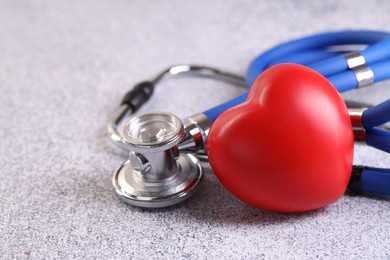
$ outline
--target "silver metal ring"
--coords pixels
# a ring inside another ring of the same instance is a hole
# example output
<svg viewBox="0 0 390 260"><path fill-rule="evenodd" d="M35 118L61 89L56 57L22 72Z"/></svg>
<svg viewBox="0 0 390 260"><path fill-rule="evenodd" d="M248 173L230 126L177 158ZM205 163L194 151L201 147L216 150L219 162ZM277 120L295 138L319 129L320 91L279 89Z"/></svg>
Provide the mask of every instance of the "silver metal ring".
<svg viewBox="0 0 390 260"><path fill-rule="evenodd" d="M353 69L352 70L354 73L358 83L358 88L363 87L370 85L374 82L374 74L372 70L366 65L362 65Z"/></svg>
<svg viewBox="0 0 390 260"><path fill-rule="evenodd" d="M351 120L352 128L354 136L355 141L365 141L365 128L363 127L362 120L362 116L364 112L367 108L356 108L352 109L348 109L348 112Z"/></svg>
<svg viewBox="0 0 390 260"><path fill-rule="evenodd" d="M355 52L351 52L344 54L343 53L344 58L345 58L348 65L348 68L352 70L358 67L366 64L365 58L358 52L357 52L353 51Z"/></svg>
<svg viewBox="0 0 390 260"><path fill-rule="evenodd" d="M374 74L372 70L367 66L366 61L363 55L362 55L358 52L350 52L343 55L346 60L349 69L353 71L355 75L356 79L358 83L358 88L370 85L374 82Z"/></svg>

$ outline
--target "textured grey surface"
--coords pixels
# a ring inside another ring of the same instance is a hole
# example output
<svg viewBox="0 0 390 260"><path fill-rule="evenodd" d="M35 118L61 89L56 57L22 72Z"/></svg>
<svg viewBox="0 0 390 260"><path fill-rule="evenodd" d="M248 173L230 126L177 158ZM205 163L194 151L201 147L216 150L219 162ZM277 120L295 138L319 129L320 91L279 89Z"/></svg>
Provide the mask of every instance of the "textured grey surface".
<svg viewBox="0 0 390 260"><path fill-rule="evenodd" d="M111 174L126 156L106 139L105 125L113 118L122 95L135 83L150 78L168 65L183 63L207 64L243 74L249 62L255 55L279 42L317 32L349 28L388 29L390 1L229 1L77 1L8 1L0 0L0 259L82 259L224 259L286 259L381 259L390 258L390 203L388 199L345 196L334 204L315 212L299 215L285 215L266 212L246 206L228 194L208 169L201 190L190 200L178 206L161 210L142 210L125 205L116 197L111 184ZM173 112L182 117L209 107L238 94L241 90L205 80L192 80L180 79L160 86L151 101L142 111L161 110ZM345 94L350 98L375 103L388 98L389 81L374 87ZM390 166L388 155L358 145L354 162L377 166Z"/></svg>

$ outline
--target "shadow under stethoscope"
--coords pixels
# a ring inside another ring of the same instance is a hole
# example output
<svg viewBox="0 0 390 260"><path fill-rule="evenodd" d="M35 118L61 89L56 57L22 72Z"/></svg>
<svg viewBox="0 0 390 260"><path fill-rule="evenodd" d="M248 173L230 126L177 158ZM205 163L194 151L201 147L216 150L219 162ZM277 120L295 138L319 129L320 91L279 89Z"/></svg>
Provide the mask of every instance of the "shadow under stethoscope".
<svg viewBox="0 0 390 260"><path fill-rule="evenodd" d="M126 207L131 211L136 211L140 213L147 214L170 215L175 211L175 217L178 217L198 223L209 223L213 225L235 225L239 224L246 225L271 225L279 223L294 222L300 219L310 219L317 216L326 214L328 208L321 209L307 213L299 214L293 214L277 213L254 208L240 201L231 195L219 182L212 172L209 165L203 165L205 170L205 174L203 182L196 193L192 197L181 203L170 207L149 209L143 208L139 208L129 205Z"/></svg>
<svg viewBox="0 0 390 260"><path fill-rule="evenodd" d="M175 213L176 219L179 215L181 219L189 219L197 223L209 223L213 225L260 225L265 226L286 223L295 223L299 221L308 221L312 219L319 218L340 210L337 208L344 207L342 202L337 202L324 208L304 213L278 213L254 208L238 200L225 189L219 182L208 165L204 163L205 175L202 184L197 193L187 200L179 204L165 208L148 209L138 208L127 204L127 209L147 214L160 214L162 215ZM390 202L390 198L385 196L370 195L358 196L350 191L346 191L347 202L351 199L371 199Z"/></svg>
<svg viewBox="0 0 390 260"><path fill-rule="evenodd" d="M327 210L323 209L303 214L289 214L267 211L252 207L242 202L236 198L224 188L212 172L210 166L205 166L205 174L203 184L198 193L194 197L189 199L184 205L186 217L192 218L197 221L201 221L214 222L224 224L241 224L248 225L255 224L270 225L282 222L288 222L303 218L310 218L315 216L324 214Z"/></svg>

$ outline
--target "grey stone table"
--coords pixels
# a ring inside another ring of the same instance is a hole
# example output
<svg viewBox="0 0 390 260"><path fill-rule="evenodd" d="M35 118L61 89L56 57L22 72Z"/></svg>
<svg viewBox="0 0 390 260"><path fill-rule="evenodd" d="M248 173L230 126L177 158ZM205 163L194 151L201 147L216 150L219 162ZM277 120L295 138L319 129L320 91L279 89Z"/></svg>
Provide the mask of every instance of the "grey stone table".
<svg viewBox="0 0 390 260"><path fill-rule="evenodd" d="M146 210L131 207L119 200L111 185L112 173L126 157L125 153L113 146L107 138L105 126L114 117L123 94L136 83L152 77L169 65L187 63L214 66L243 75L252 57L277 43L318 32L343 29L373 29L388 30L390 22L390 1L385 1L198 1L186 2L180 1L14 1L0 0L0 259L298 259L390 259L390 202L387 198L344 196L335 203L318 211L297 215L278 214L252 208L238 201L223 188L206 164L205 182L194 197L180 205L166 209ZM142 111L160 110L173 112L182 117L201 111L241 93L241 89L203 79L180 79L162 84ZM377 103L389 97L389 81L376 86L344 94L350 99ZM388 155L357 144L355 162L375 166L390 167Z"/></svg>

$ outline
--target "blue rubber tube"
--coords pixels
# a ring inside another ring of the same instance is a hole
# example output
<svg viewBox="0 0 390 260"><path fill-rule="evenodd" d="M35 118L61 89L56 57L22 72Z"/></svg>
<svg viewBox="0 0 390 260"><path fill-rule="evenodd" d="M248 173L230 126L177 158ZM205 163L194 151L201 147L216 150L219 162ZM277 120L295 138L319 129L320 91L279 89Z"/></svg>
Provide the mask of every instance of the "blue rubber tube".
<svg viewBox="0 0 390 260"><path fill-rule="evenodd" d="M366 129L366 134L365 136L367 145L371 146L386 152L390 154L390 132L385 131L381 129L373 128L369 128L371 129Z"/></svg>
<svg viewBox="0 0 390 260"><path fill-rule="evenodd" d="M390 34L384 32L370 31L341 31L315 35L281 44L267 51L255 59L249 67L246 80L249 87L259 74L271 65L288 62L305 65L317 71L323 75L328 76L328 80L334 85L339 92L343 92L357 87L357 81L353 72L348 69L345 58L340 55L334 55L339 53L326 50L329 46L349 44L368 44L371 46L360 53L368 55L366 60L371 61L376 61L383 56L380 55L381 48L389 48L390 42L388 39ZM239 104L245 101L247 93L206 111L204 113L210 120L214 121L222 112L231 107ZM390 61L385 61L387 62L371 65L375 75L375 81L383 80L390 77L390 70L387 69L390 63ZM386 50L384 56L389 55Z"/></svg>
<svg viewBox="0 0 390 260"><path fill-rule="evenodd" d="M345 71L349 68L348 67L346 60L343 56L339 55L325 60L322 60L312 64L309 64L308 67L320 73L324 76L327 77L325 76L333 75L340 72Z"/></svg>
<svg viewBox="0 0 390 260"><path fill-rule="evenodd" d="M349 70L345 70L347 71L341 72L341 73L329 76L327 78L335 87L339 92L343 92L348 91L354 89L358 87L358 83L355 75L353 71ZM371 70L373 71L374 75L374 82L379 82L390 78L390 60L387 61L378 63L371 65Z"/></svg>
<svg viewBox="0 0 390 260"><path fill-rule="evenodd" d="M378 61L390 58L390 38L386 38L386 39L380 42L371 45L367 48L359 52L365 57L366 64L371 65ZM345 58L342 56L337 56L324 60L320 61L316 63L308 65L308 67L312 68L320 73L325 76L332 75L348 69L348 67ZM362 42L355 42L358 44L362 44Z"/></svg>
<svg viewBox="0 0 390 260"><path fill-rule="evenodd" d="M370 128L384 124L390 121L390 99L388 99L388 100L379 104L369 108L363 112L362 117L362 124L364 128Z"/></svg>
<svg viewBox="0 0 390 260"><path fill-rule="evenodd" d="M370 67L374 73L374 82L379 82L384 80L390 78L390 60L385 60L387 61L377 62L379 63L370 64Z"/></svg>
<svg viewBox="0 0 390 260"><path fill-rule="evenodd" d="M334 57L340 54L339 52L331 52L323 50L306 50L298 53L293 53L283 56L277 58L271 61L268 65L268 67L279 64L284 63L294 63L306 66L319 60L326 59L333 57Z"/></svg>
<svg viewBox="0 0 390 260"><path fill-rule="evenodd" d="M370 193L386 195L390 195L390 169L383 169L370 167L366 167L362 172L361 178L360 181L360 187L362 191L366 193Z"/></svg>
<svg viewBox="0 0 390 260"><path fill-rule="evenodd" d="M339 92L343 92L348 91L354 89L358 87L358 83L356 79L355 74L350 70L345 70L347 71L338 74L327 77L330 82ZM224 111L228 109L245 101L246 97L249 93L245 93L240 96L219 105L204 112L205 115L212 121L213 121ZM386 61L378 64L374 64L372 67L374 74L374 82L381 81L390 78L390 61ZM390 113L385 114L387 115L381 115L384 116L389 115Z"/></svg>
<svg viewBox="0 0 390 260"><path fill-rule="evenodd" d="M332 84L339 92L343 92L357 88L358 84L358 82L356 78L354 73L350 70L345 70L347 71L337 74L327 77L327 78Z"/></svg>
<svg viewBox="0 0 390 260"><path fill-rule="evenodd" d="M215 121L218 116L223 112L228 109L234 106L238 105L242 103L246 100L248 93L245 93L237 97L219 105L215 107L204 112L202 113L205 115L212 121Z"/></svg>
<svg viewBox="0 0 390 260"><path fill-rule="evenodd" d="M292 41L279 45L267 51L263 54L257 57L250 65L247 74L247 83L249 87L251 85L260 73L272 64L272 60L295 53L297 54L303 51L311 49L323 49L329 46L335 45L354 44L373 44L377 42L382 41L390 35L384 32L370 31L342 31L338 32L328 33L315 35ZM324 75L330 75L347 69L347 64L344 58L339 56L338 58L330 58L334 60L318 61L318 63L313 63L310 67L315 70ZM373 58L377 56L377 52L372 54Z"/></svg>
<svg viewBox="0 0 390 260"><path fill-rule="evenodd" d="M390 40L388 37L387 39L371 45L370 47L365 49L360 52L365 58L366 63L368 64L372 64L377 62L378 61L388 59L390 58Z"/></svg>

